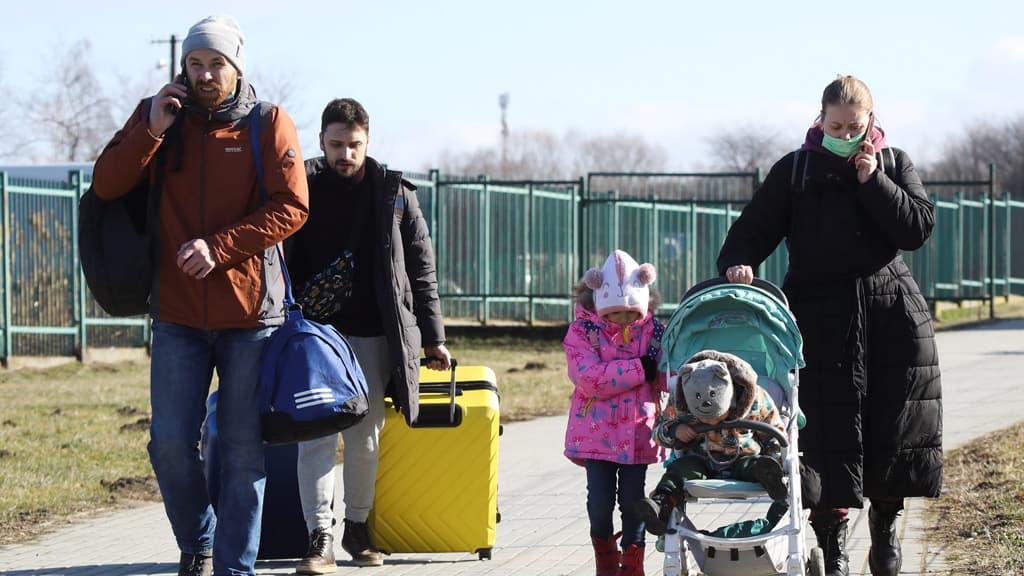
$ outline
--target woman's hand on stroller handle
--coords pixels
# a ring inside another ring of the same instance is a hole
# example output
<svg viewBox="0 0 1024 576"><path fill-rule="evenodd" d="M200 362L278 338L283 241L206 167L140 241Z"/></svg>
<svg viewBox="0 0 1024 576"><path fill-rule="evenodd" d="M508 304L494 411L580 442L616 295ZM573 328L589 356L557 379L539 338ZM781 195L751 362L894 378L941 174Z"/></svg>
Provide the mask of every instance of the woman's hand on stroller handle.
<svg viewBox="0 0 1024 576"><path fill-rule="evenodd" d="M737 265L729 267L726 271L725 276L730 282L742 284L752 284L754 277L754 273L752 267L747 265Z"/></svg>

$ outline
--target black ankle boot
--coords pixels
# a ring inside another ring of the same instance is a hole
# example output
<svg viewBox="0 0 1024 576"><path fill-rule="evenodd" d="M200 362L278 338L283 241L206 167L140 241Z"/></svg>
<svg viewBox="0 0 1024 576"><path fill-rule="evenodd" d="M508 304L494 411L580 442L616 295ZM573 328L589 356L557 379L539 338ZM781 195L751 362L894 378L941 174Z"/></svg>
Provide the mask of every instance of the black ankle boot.
<svg viewBox="0 0 1024 576"><path fill-rule="evenodd" d="M849 576L849 559L846 551L847 529L848 520L831 518L827 520L820 520L812 523L819 547L824 551L825 576Z"/></svg>
<svg viewBox="0 0 1024 576"><path fill-rule="evenodd" d="M869 509L868 515L871 544L868 555L868 563L872 576L897 576L901 568L902 559L900 543L895 532L895 522L901 507L892 503L883 503L877 504L873 502Z"/></svg>
<svg viewBox="0 0 1024 576"><path fill-rule="evenodd" d="M659 536L665 534L672 510L676 504L676 500L672 495L656 491L650 497L638 501L634 509L635 514L644 523L646 531Z"/></svg>

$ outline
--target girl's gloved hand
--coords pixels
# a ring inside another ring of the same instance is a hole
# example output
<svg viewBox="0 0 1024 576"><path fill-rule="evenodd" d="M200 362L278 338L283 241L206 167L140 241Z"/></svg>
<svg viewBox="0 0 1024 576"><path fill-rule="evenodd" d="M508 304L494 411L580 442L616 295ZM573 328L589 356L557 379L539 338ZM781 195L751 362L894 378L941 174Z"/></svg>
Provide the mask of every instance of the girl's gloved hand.
<svg viewBox="0 0 1024 576"><path fill-rule="evenodd" d="M649 356L644 355L640 359L644 373L644 377L647 382L653 382L657 376L658 369L657 362Z"/></svg>

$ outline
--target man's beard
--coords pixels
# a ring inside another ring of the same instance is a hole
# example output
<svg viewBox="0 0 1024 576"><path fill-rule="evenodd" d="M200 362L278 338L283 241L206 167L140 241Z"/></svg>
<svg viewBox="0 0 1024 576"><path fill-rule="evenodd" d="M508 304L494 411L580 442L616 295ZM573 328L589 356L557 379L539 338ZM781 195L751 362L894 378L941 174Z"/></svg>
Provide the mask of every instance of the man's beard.
<svg viewBox="0 0 1024 576"><path fill-rule="evenodd" d="M231 94L214 82L199 83L191 92L193 99L201 106L210 109L217 107L223 103L228 97ZM209 87L215 88L215 92L206 92L200 91L200 87L204 88Z"/></svg>
<svg viewBox="0 0 1024 576"><path fill-rule="evenodd" d="M365 162L358 164L346 162L342 160L337 160L332 167L335 172L341 180L351 181L358 175L364 166Z"/></svg>

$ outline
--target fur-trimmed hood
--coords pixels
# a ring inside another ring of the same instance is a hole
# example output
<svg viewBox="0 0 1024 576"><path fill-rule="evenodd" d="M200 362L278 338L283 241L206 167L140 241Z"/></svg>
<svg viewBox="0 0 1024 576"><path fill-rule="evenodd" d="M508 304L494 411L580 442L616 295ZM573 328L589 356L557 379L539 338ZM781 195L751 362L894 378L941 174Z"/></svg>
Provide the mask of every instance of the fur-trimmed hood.
<svg viewBox="0 0 1024 576"><path fill-rule="evenodd" d="M733 396L731 405L724 420L733 420L743 418L750 412L757 395L757 376L750 364L736 355L712 350L705 350L695 354L684 363L684 365L698 362L702 360L712 360L726 364L733 386ZM677 410L693 413L687 406L685 395L681 389L677 389L674 392Z"/></svg>

